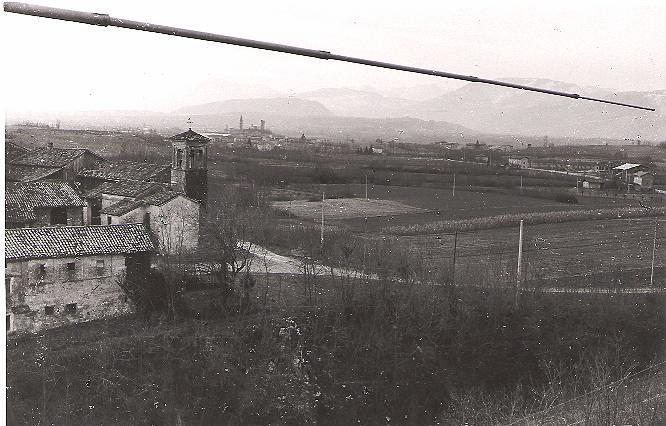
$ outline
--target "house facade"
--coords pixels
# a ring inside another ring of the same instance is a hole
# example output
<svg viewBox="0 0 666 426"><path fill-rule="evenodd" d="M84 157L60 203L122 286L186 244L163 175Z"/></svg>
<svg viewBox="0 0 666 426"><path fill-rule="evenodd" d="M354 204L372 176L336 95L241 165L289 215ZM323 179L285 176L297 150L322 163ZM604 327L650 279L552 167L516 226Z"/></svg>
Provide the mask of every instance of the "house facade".
<svg viewBox="0 0 666 426"><path fill-rule="evenodd" d="M123 315L132 312L133 308L118 283L127 276L137 278L146 275L150 269L150 259L155 247L147 230L142 224L106 226L74 226L10 229L5 231L5 257L6 325L8 333L29 333L70 324Z"/></svg>

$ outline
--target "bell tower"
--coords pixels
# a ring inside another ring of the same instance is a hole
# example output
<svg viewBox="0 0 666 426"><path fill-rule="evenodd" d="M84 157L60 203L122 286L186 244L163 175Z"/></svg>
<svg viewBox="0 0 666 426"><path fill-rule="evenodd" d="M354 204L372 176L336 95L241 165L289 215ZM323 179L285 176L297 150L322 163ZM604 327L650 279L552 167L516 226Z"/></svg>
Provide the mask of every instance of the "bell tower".
<svg viewBox="0 0 666 426"><path fill-rule="evenodd" d="M184 193L187 196L201 202L204 206L207 201L207 191L208 187L207 170L207 145L210 139L191 130L191 128L187 131L173 136L169 138L172 145L171 186L174 190Z"/></svg>

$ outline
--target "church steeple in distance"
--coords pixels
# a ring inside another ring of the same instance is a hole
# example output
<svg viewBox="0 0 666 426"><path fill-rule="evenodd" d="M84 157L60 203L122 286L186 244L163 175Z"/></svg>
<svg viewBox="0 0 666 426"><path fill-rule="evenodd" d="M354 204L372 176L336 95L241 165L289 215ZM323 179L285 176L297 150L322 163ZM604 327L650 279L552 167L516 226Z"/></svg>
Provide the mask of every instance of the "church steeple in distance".
<svg viewBox="0 0 666 426"><path fill-rule="evenodd" d="M244 116L240 115L239 126L239 130L243 131L243 117Z"/></svg>

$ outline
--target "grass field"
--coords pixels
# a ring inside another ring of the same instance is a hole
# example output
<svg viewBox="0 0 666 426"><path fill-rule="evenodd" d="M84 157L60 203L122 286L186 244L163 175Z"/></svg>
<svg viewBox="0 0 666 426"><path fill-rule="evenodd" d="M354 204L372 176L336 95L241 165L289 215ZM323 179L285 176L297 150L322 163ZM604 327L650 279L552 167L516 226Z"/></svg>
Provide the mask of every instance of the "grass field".
<svg viewBox="0 0 666 426"><path fill-rule="evenodd" d="M624 285L633 286L649 284L649 270L652 258L654 223L654 218L606 220L526 226L524 236L524 268L527 280L551 279L561 277L597 274L619 273L623 271L642 270L638 282L610 283L599 283L600 286ZM518 227L458 233L456 263L456 278L469 280L471 284L487 285L514 283L518 246ZM454 235L431 235L401 236L396 239L402 246L414 251L436 268L450 268L452 263ZM666 267L666 221L661 220L658 227L655 263L659 272L655 285L661 287L666 286L665 277L660 268Z"/></svg>
<svg viewBox="0 0 666 426"><path fill-rule="evenodd" d="M328 199L324 200L324 214L326 219L343 219L408 214L423 213L427 210L420 208L406 205L397 201L372 199L368 200L360 198L344 198L342 199ZM317 219L321 217L322 201L295 200L293 201L280 201L272 203L272 207L298 217L309 219Z"/></svg>
<svg viewBox="0 0 666 426"><path fill-rule="evenodd" d="M334 214L326 217L336 220L339 225L348 227L357 232L375 232L387 226L421 224L437 221L493 216L503 214L515 214L535 212L565 211L634 206L639 206L638 201L619 198L597 198L581 197L578 204L570 204L526 196L522 196L519 192L502 190L479 190L469 191L462 188L456 191L455 198L450 189L377 185L368 185L368 196L371 201L390 201L400 203L401 209L388 209L378 212L376 208L347 210L347 214ZM328 193L341 193L358 197L365 197L365 185L322 185L298 188L301 196L309 191L313 193L324 191ZM301 206L295 215L305 218L317 220L321 214L320 203L310 202ZM289 202L280 202L273 205L285 211ZM368 204L368 206L378 206L381 204Z"/></svg>

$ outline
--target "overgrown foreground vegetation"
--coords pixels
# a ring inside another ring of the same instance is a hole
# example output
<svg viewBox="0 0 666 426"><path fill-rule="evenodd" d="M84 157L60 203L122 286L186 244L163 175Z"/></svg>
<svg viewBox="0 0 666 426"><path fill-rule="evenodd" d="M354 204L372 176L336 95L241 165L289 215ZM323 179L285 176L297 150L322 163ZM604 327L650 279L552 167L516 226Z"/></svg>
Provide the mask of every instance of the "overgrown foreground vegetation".
<svg viewBox="0 0 666 426"><path fill-rule="evenodd" d="M666 417L663 394L663 362L665 327L663 295L566 295L524 294L517 309L511 293L427 285L386 280L365 283L335 278L310 280L306 288L302 277L265 276L253 287L247 275L232 287L185 293L173 320L154 315L86 324L8 341L8 424L357 424L546 424L662 424ZM655 382L654 373L662 372L660 381Z"/></svg>

